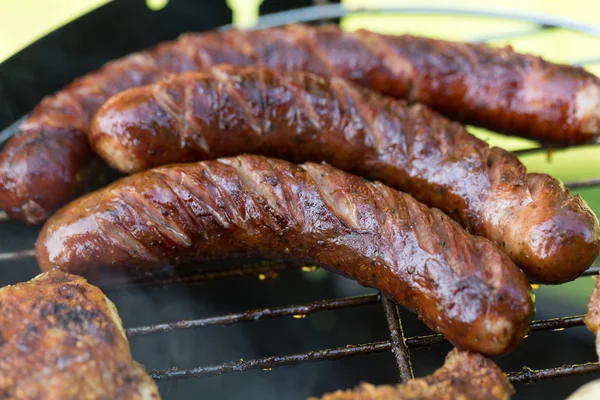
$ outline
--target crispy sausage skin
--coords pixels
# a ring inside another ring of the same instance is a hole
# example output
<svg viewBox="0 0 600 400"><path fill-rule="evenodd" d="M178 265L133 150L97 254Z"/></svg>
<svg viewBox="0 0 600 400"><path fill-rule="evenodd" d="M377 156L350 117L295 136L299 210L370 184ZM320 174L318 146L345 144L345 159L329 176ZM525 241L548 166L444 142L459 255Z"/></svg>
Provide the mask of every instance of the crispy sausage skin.
<svg viewBox="0 0 600 400"><path fill-rule="evenodd" d="M452 118L504 132L556 143L581 143L595 140L600 132L600 86L596 77L579 68L549 63L536 57L514 53L510 48L499 49L477 44L457 43L410 36L385 36L366 31L344 32L334 26L313 27L293 25L259 31L220 31L183 35L176 41L165 43L109 64L99 71L79 79L62 91L43 100L24 125L17 137L10 141L0 156L0 205L11 217L34 223L42 222L59 206L69 200L78 190L80 178L90 156L85 137L90 116L106 98L124 89L153 81L170 72L206 70L215 64L260 65L287 70L302 70L325 76L340 76L389 95L424 103Z"/></svg>
<svg viewBox="0 0 600 400"><path fill-rule="evenodd" d="M470 231L494 241L533 279L546 283L559 283L576 278L594 261L600 247L598 221L581 196L571 197L558 181L547 175L529 174L515 156L498 148L490 149L486 143L469 134L460 124L452 122L421 105L413 105L384 96L337 78L327 80L308 73L283 73L261 68L219 66L206 73L188 73L171 76L153 85L127 90L111 98L99 109L92 123L90 140L96 152L113 167L127 173L171 163L209 159L249 152L296 161L326 161L339 168L381 181L390 186L409 193L429 206L439 208L454 218Z"/></svg>
<svg viewBox="0 0 600 400"><path fill-rule="evenodd" d="M102 190L87 195L62 209L47 222L37 242L37 259L43 271L57 265L66 271L94 279L111 270L146 273L175 263L238 255L263 256L313 262L380 290L394 300L417 312L424 322L444 335L458 347L491 355L500 355L512 350L527 332L533 309L530 286L526 278L507 256L486 239L470 235L438 209L430 210L410 196L325 165L308 163L301 166L258 156L240 156L193 164L183 164L159 168L127 177Z"/></svg>

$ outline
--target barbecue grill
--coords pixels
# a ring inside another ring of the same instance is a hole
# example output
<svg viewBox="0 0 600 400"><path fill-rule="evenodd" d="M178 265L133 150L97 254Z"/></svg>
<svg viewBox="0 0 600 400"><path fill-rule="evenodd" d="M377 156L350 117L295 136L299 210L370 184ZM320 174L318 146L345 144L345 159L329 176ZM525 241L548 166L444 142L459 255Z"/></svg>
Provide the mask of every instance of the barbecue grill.
<svg viewBox="0 0 600 400"><path fill-rule="evenodd" d="M184 267L160 277L150 277L107 284L105 290L120 311L136 358L150 370L165 399L202 397L295 398L352 386L363 380L375 383L405 381L413 377L413 364L417 375L428 374L443 363L443 355L451 348L442 335L433 334L413 316L379 294L313 266L259 260L237 259ZM189 30L199 31L216 27L230 28L231 14L222 1L208 7L200 2L173 1L161 11L148 11L143 1L114 1L44 37L0 65L0 141L0 146L13 134L22 118L43 95L49 94L73 79L109 60ZM533 322L530 334L514 353L497 361L514 384L538 384L516 386L517 398L564 396L600 373L591 335L582 328L584 315L570 315L574 308L554 303L538 302L538 315L549 316ZM476 41L525 36L543 30L560 28L600 37L600 27L558 17L493 10L422 6L387 9L350 10L337 3L282 11L260 17L259 26L272 26L295 22L328 22L355 13L472 16L529 22L532 27ZM28 280L38 273L34 258L33 244L39 229L7 220L6 213L0 212L0 285ZM280 2L266 0L261 11L304 5L310 1ZM600 178L565 183L571 190L600 186ZM527 147L514 151L520 155L549 152L545 147ZM99 167L99 181L105 182L116 176ZM600 265L597 261L581 278L598 275ZM596 63L598 59L572 60L581 65ZM120 37L129 37L131 41L114 41Z"/></svg>

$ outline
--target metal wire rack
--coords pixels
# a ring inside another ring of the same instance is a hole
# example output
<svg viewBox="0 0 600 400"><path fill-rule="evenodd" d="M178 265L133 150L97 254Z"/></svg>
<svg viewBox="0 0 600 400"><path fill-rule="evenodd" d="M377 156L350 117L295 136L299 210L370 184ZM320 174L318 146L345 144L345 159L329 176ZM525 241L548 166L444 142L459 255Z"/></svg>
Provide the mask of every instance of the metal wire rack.
<svg viewBox="0 0 600 400"><path fill-rule="evenodd" d="M230 314L127 328L125 333L131 338L160 333L214 326L223 326L290 316L303 316L324 311L332 311L375 304L382 304L390 339L362 344L355 344L306 352L235 361L184 369L175 368L151 371L152 377L157 380L196 378L257 369L269 369L297 364L338 359L380 352L389 352L394 356L400 381L405 381L413 377L410 350L447 343L443 335L435 334L405 337L399 311L396 305L378 293L358 296L338 298L301 304L270 308L254 309ZM438 14L489 17L525 21L533 24L532 28L516 32L508 32L502 38L523 36L544 29L562 28L600 37L600 27L557 17L535 14L524 14L501 10L446 8L422 6L387 9L351 10L338 4L304 8L261 17L258 27L280 25L292 22L314 22L322 19L343 17L354 13L419 14L429 15ZM151 280L145 279L118 284L106 285L108 291L123 291L133 286L137 288L196 283L239 276L250 276L275 274L305 267L291 263L262 262L225 269L217 269L175 273ZM535 382L560 377L596 373L600 372L600 365L596 362L565 365L542 369L532 369L525 367L520 371L508 372L509 380L515 384ZM583 315L533 321L530 334L542 331L567 329L583 325ZM35 256L34 249L0 252L0 269L10 261L31 258ZM566 187L574 189L600 186L600 177L590 180L564 183ZM533 147L514 151L519 155L550 151L543 147ZM0 144L14 134L16 123L0 132ZM598 275L600 264L594 264L583 276ZM3 224L8 224L6 214L0 210L0 233L4 233ZM600 60L591 59L572 62L578 66L599 62ZM483 42L492 39L501 39L500 35L492 38L477 38L472 41Z"/></svg>

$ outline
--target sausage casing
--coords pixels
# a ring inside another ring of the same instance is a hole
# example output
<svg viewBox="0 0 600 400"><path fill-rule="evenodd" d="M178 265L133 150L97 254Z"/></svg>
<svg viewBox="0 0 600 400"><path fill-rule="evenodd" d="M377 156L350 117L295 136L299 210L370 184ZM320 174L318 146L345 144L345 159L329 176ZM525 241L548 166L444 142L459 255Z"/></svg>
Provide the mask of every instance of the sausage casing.
<svg viewBox="0 0 600 400"><path fill-rule="evenodd" d="M344 32L334 26L310 27L301 24L258 31L222 31L185 35L176 40L124 58L78 80L59 93L44 99L25 123L19 135L10 141L0 156L0 207L12 217L33 223L43 222L58 206L67 202L80 189L82 172L91 156L85 138L90 116L105 99L123 89L151 82L171 72L205 70L217 64L259 65L286 70L303 70L325 76L340 76L389 95L424 103L453 118L499 131L555 143L583 143L595 140L600 132L600 86L596 77L579 68L549 63L536 57L514 53L510 48L497 49L480 44L457 43L411 36L385 36L366 31Z"/></svg>
<svg viewBox="0 0 600 400"><path fill-rule="evenodd" d="M484 236L498 244L528 275L540 282L557 283L574 279L591 265L600 248L598 221L581 196L571 197L558 181L548 175L528 173L515 156L499 148L493 148L468 133L460 124L450 121L421 104L413 105L381 95L337 78L327 80L308 73L284 73L262 68L219 66L206 73L188 73L171 76L153 85L127 90L111 98L99 109L92 123L90 141L97 153L112 166L127 173L175 162L195 161L239 154L247 152L297 161L325 161L339 168L381 181L392 187L409 193L429 206L439 208L457 220L472 233Z"/></svg>
<svg viewBox="0 0 600 400"><path fill-rule="evenodd" d="M533 309L530 286L526 278L507 256L486 239L470 235L438 209L430 210L410 196L325 165L308 163L301 166L258 156L241 156L233 158L164 167L133 175L75 201L58 212L44 226L37 243L37 261L44 271L54 266L95 280L107 272L147 273L177 263L240 255L280 258L317 263L366 285L377 288L394 300L415 311L426 324L443 334L458 347L493 355L503 354L515 347L527 332Z"/></svg>

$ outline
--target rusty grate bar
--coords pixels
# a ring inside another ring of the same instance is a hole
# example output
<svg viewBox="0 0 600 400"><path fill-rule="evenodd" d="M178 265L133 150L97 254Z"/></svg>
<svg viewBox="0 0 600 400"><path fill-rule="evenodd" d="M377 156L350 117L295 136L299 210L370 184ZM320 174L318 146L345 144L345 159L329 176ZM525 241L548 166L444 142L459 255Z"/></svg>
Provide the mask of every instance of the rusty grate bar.
<svg viewBox="0 0 600 400"><path fill-rule="evenodd" d="M394 355L399 372L400 382L407 382L414 377L409 351L405 339L400 315L396 304L387 298L383 298L382 300L387 324L389 329L392 347L391 350Z"/></svg>
<svg viewBox="0 0 600 400"><path fill-rule="evenodd" d="M126 334L131 337L146 335L157 333L165 333L177 330L219 325L221 326L234 324L249 321L256 321L285 316L306 315L321 311L354 307L378 303L381 299L380 294L374 294L320 301L299 305L259 309L213 317L193 320L185 320L168 323L126 329Z"/></svg>
<svg viewBox="0 0 600 400"><path fill-rule="evenodd" d="M562 377L582 375L598 372L600 372L600 365L596 362L589 362L591 363L581 364L565 365L558 367L546 369L534 370L524 366L522 371L509 373L508 377L511 383L515 384L526 383L532 383L544 380Z"/></svg>

